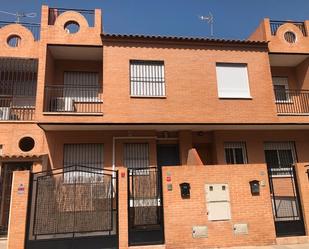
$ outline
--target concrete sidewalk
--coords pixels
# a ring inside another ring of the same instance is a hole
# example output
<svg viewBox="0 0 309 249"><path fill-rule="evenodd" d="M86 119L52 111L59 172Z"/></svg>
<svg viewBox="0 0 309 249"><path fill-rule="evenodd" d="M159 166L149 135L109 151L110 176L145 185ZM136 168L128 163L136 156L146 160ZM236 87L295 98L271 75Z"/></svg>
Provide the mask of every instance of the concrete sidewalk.
<svg viewBox="0 0 309 249"><path fill-rule="evenodd" d="M2 238L0 238L0 249L7 249L7 240Z"/></svg>
<svg viewBox="0 0 309 249"><path fill-rule="evenodd" d="M309 243L305 244L301 244L289 245L281 245L263 246L252 246L240 247L236 247L220 248L223 249L309 249Z"/></svg>

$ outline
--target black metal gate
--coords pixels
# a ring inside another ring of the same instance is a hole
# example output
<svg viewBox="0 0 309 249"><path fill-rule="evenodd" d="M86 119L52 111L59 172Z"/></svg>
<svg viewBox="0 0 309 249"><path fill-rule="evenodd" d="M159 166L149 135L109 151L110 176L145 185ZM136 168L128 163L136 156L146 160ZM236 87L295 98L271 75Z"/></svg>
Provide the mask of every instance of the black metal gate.
<svg viewBox="0 0 309 249"><path fill-rule="evenodd" d="M277 237L290 236L298 236L305 235L305 231L301 205L299 195L297 180L295 169L296 168L292 165L281 168L275 168L269 167L268 172L269 176L270 188L272 202L276 233Z"/></svg>
<svg viewBox="0 0 309 249"><path fill-rule="evenodd" d="M129 245L146 245L163 244L164 242L163 208L162 191L161 168L153 167L147 167L149 168L135 169L128 169L128 202L129 224Z"/></svg>
<svg viewBox="0 0 309 249"><path fill-rule="evenodd" d="M26 249L91 249L118 248L118 172L76 165L60 169L32 174L28 213L28 227L26 245Z"/></svg>

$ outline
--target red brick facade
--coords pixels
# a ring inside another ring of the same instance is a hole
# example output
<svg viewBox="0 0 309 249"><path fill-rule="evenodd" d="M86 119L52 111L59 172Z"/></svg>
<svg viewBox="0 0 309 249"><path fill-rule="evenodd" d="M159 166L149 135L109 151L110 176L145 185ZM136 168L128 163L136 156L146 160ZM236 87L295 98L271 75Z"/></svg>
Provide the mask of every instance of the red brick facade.
<svg viewBox="0 0 309 249"><path fill-rule="evenodd" d="M8 58L37 60L35 105L31 107L35 117L28 119L18 114L0 117L0 161L2 178L7 167L30 162L32 169L13 172L8 233L8 249L23 249L27 240L26 230L29 223L27 216L30 177L31 173L64 168L64 145L69 144L103 144L104 168L118 170L118 221L119 249L129 248L128 199L128 172L125 166L125 144L130 143L144 143L148 145L148 165L155 166L159 165L158 145L176 145L178 149L179 165L169 165L162 167L165 249L219 247L249 245L268 245L277 243L270 189L266 164L265 143L293 144L293 161L296 166L298 185L305 226L305 234L308 235L309 213L309 183L305 166L309 164L309 93L309 69L308 44L309 20L302 23L283 22L278 26L270 26L278 23L265 19L249 39L244 41L124 35L109 35L103 31L101 10L92 11L93 24L81 13L66 10L50 24L49 14L59 12L43 5L41 15L40 38L36 39L26 26L12 24L0 28L0 71ZM164 62L164 73L165 95L153 97L130 97L130 60ZM65 72L80 72L97 73L99 89L93 101L75 100L73 111L54 109L55 101L66 101ZM218 77L216 69L218 63L234 63L247 66L250 98L218 98ZM230 193L231 219L227 221L210 221L207 217L207 206L205 198L205 184L228 184ZM226 143L241 143L246 159L242 165L227 165ZM17 110L14 97L8 96L0 86L0 111ZM287 86L283 101L275 93L272 77L287 78ZM276 187L276 194L288 197L293 194L284 179L274 178L273 183ZM193 238L192 232L193 226L208 226L208 238ZM191 184L191 198L181 199L179 185L183 181ZM26 136L34 139L34 147L28 151L21 151L20 140ZM260 196L252 196L249 184L253 179L262 183ZM248 224L248 235L234 235L233 224ZM64 28L69 21L79 23L79 31L73 35ZM6 40L12 35L18 35L21 39L19 46L11 48ZM297 39L290 44L285 38L286 32L293 32ZM56 96L49 97L48 89L58 89ZM23 105L20 112L27 111L28 106ZM167 184L172 184L172 190L167 190ZM271 27L278 27L273 35ZM19 189L22 183L24 191Z"/></svg>

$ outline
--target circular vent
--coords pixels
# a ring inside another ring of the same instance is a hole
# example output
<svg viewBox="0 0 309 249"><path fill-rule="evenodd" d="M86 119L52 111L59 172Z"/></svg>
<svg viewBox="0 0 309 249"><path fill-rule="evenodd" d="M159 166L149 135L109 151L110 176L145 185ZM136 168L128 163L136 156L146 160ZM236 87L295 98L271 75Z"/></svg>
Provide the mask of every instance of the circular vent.
<svg viewBox="0 0 309 249"><path fill-rule="evenodd" d="M77 33L79 31L80 27L78 23L74 21L69 21L65 23L64 28L67 33L72 34Z"/></svg>
<svg viewBox="0 0 309 249"><path fill-rule="evenodd" d="M35 144L35 142L33 138L31 137L22 137L24 138L20 139L19 143L19 147L23 152L27 152L32 150L34 148Z"/></svg>
<svg viewBox="0 0 309 249"><path fill-rule="evenodd" d="M12 35L10 36L9 36L7 40L7 44L11 47L19 47L21 43L21 37L17 35Z"/></svg>
<svg viewBox="0 0 309 249"><path fill-rule="evenodd" d="M289 43L295 43L296 41L296 36L293 32L289 31L285 32L284 36L285 40Z"/></svg>

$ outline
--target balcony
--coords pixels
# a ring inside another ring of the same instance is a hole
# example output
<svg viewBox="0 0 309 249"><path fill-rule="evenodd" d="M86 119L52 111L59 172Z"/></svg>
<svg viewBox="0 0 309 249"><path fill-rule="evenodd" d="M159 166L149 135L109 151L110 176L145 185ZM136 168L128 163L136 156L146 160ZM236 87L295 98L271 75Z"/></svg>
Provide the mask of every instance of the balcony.
<svg viewBox="0 0 309 249"><path fill-rule="evenodd" d="M30 97L4 96L0 96L0 121L30 121L34 119L35 109L35 97Z"/></svg>
<svg viewBox="0 0 309 249"><path fill-rule="evenodd" d="M307 33L306 28L304 22L300 22L286 21L277 21L271 20L270 23L271 33L273 36L277 34L276 33L279 27L287 23L290 23L294 25L299 28L299 29L305 37L306 35L307 37Z"/></svg>
<svg viewBox="0 0 309 249"><path fill-rule="evenodd" d="M308 115L309 117L309 90L293 90L279 89L275 89L275 95L276 101L277 111L279 115Z"/></svg>
<svg viewBox="0 0 309 249"><path fill-rule="evenodd" d="M13 22L0 21L0 28L4 27L8 25L14 24L18 24L30 30L33 35L35 41L38 41L40 38L40 24L34 23L29 23L21 22L17 23Z"/></svg>
<svg viewBox="0 0 309 249"><path fill-rule="evenodd" d="M63 114L67 114L71 115L78 114L95 114L102 115L102 102L103 104L102 95L102 88L94 86L85 86L63 85L49 85L45 87L44 108L44 113Z"/></svg>

